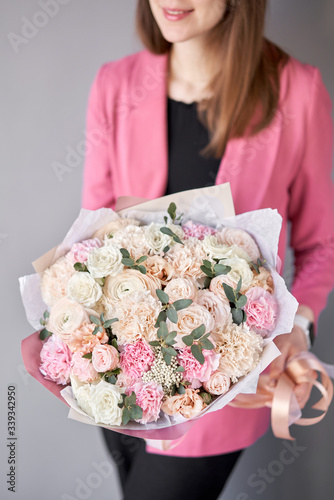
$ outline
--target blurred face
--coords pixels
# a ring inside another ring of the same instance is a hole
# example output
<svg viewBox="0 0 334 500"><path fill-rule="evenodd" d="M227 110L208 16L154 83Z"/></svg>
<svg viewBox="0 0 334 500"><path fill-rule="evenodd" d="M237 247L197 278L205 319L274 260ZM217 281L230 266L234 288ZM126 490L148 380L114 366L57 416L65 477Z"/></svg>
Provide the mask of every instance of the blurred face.
<svg viewBox="0 0 334 500"><path fill-rule="evenodd" d="M215 27L222 18L225 12L226 6L226 0L148 0L154 17L165 39L171 43L186 41L193 38L206 34L214 27Z"/></svg>

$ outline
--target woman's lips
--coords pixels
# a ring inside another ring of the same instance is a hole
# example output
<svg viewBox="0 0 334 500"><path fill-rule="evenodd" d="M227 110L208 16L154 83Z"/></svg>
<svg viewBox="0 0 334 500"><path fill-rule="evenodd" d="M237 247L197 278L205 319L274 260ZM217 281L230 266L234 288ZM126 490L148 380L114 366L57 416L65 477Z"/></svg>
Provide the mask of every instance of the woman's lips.
<svg viewBox="0 0 334 500"><path fill-rule="evenodd" d="M163 7L163 12L166 19L170 21L178 21L183 19L192 13L194 9L188 10L172 9L164 8Z"/></svg>

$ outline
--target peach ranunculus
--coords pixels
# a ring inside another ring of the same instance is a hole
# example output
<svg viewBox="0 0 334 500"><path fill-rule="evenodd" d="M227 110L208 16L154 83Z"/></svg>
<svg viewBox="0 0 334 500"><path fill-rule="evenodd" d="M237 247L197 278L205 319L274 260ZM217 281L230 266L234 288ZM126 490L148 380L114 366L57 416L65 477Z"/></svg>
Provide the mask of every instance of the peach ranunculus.
<svg viewBox="0 0 334 500"><path fill-rule="evenodd" d="M119 356L118 352L116 348L110 345L105 344L105 345L100 344L95 347L92 352L92 363L95 370L99 373L103 373L109 371L115 370L119 365Z"/></svg>
<svg viewBox="0 0 334 500"><path fill-rule="evenodd" d="M171 415L176 415L180 414L186 418L190 418L194 417L203 410L206 406L203 399L198 393L200 391L187 388L183 395L177 395L167 398L163 403L161 408L166 414Z"/></svg>
<svg viewBox="0 0 334 500"><path fill-rule="evenodd" d="M208 310L215 320L215 324L224 325L226 324L231 314L231 309L228 301L226 297L223 299L219 296L211 291L206 289L199 291L197 296L196 303L204 307Z"/></svg>
<svg viewBox="0 0 334 500"><path fill-rule="evenodd" d="M233 383L237 381L241 377L247 374L258 365L263 348L263 340L261 336L252 330L244 323L238 325L233 323L228 325L218 333L215 333L215 342L216 340L215 352L221 354L218 371L219 370L229 375Z"/></svg>
<svg viewBox="0 0 334 500"><path fill-rule="evenodd" d="M217 240L221 243L229 246L236 245L244 250L250 257L251 261L256 262L259 257L260 259L260 251L255 241L251 235L247 232L241 229L231 228L225 227L216 233Z"/></svg>
<svg viewBox="0 0 334 500"><path fill-rule="evenodd" d="M196 280L206 275L199 269L203 263L203 259L207 258L202 246L202 242L194 238L190 238L185 240L183 245L178 244L172 247L168 252L166 256L168 262L173 265L177 276L182 277L189 277Z"/></svg>
<svg viewBox="0 0 334 500"><path fill-rule="evenodd" d="M41 280L41 292L43 300L49 307L53 307L58 300L66 296L67 286L70 279L76 272L71 262L65 257L60 258L52 265L44 271Z"/></svg>
<svg viewBox="0 0 334 500"><path fill-rule="evenodd" d="M174 278L165 286L164 292L168 294L171 303L181 299L190 299L194 301L196 300L198 289L194 281L190 278Z"/></svg>
<svg viewBox="0 0 334 500"><path fill-rule="evenodd" d="M111 303L121 300L127 295L133 292L140 291L149 291L152 296L156 297L156 289L161 289L162 285L159 279L149 275L142 274L140 271L132 269L127 269L115 276L111 276L107 277L105 283L103 291L105 295Z"/></svg>
<svg viewBox="0 0 334 500"><path fill-rule="evenodd" d="M274 293L274 284L273 279L271 274L265 267L261 266L259 268L259 275L254 269L253 274L253 280L249 288L254 287L260 287L272 294Z"/></svg>
<svg viewBox="0 0 334 500"><path fill-rule="evenodd" d="M213 372L210 377L208 381L204 382L203 385L204 389L211 394L217 396L225 394L229 390L231 382L229 376L221 371L217 370L218 371Z"/></svg>
<svg viewBox="0 0 334 500"><path fill-rule="evenodd" d="M106 237L112 239L115 233L117 233L120 229L124 228L129 225L139 226L139 221L129 218L120 218L106 224L100 228L94 233L93 238L98 238L102 243Z"/></svg>
<svg viewBox="0 0 334 500"><path fill-rule="evenodd" d="M83 323L89 321L88 313L83 306L63 296L51 309L47 325L48 330L56 335L65 342L70 341L73 332L81 327Z"/></svg>
<svg viewBox="0 0 334 500"><path fill-rule="evenodd" d="M247 315L247 320L246 322L248 326L264 337L265 336L274 329L277 315L277 302L269 292L260 287L252 287L246 292L247 302L244 308Z"/></svg>
<svg viewBox="0 0 334 500"><path fill-rule="evenodd" d="M130 253L131 257L135 260L144 255L149 255L150 248L146 240L143 227L139 227L136 225L128 225L117 232L112 239L105 239L105 245L107 246L111 244L117 245L118 248L125 248Z"/></svg>
<svg viewBox="0 0 334 500"><path fill-rule="evenodd" d="M81 352L78 351L73 354L72 359L72 364L73 362L71 374L76 376L82 382L89 383L94 381L100 378L99 374L97 372L94 368L90 359L84 358Z"/></svg>
<svg viewBox="0 0 334 500"><path fill-rule="evenodd" d="M133 343L139 340L144 340L148 342L156 340L156 331L155 324L161 308L161 303L147 291L135 292L128 295L120 301L115 304L114 315L119 320L113 324L113 332L117 337L119 345Z"/></svg>
<svg viewBox="0 0 334 500"><path fill-rule="evenodd" d="M67 343L72 352L80 351L83 355L93 351L94 347L98 345L103 344L108 342L108 336L105 332L105 330L94 335L92 333L97 325L91 323L86 322L81 325L81 327L73 331Z"/></svg>
<svg viewBox="0 0 334 500"><path fill-rule="evenodd" d="M160 280L162 284L166 285L170 280L174 277L175 273L173 266L160 256L156 255L148 257L144 264L147 270L147 274L156 278Z"/></svg>

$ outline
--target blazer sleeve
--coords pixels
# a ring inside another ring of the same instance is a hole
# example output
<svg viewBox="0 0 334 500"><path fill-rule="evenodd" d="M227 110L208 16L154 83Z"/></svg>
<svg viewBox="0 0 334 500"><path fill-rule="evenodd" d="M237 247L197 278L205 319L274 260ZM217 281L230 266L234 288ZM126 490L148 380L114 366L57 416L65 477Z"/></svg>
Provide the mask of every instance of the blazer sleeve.
<svg viewBox="0 0 334 500"><path fill-rule="evenodd" d="M301 304L309 306L314 312L316 325L321 311L326 305L328 296L334 285L334 186L331 178L333 149L333 126L331 118L331 100L322 80L319 70L314 68L313 80L308 102L308 115L304 130L305 136L302 160L297 173L290 187L289 218L292 222L291 235L291 245L294 251L295 263L295 273L291 292Z"/></svg>
<svg viewBox="0 0 334 500"><path fill-rule="evenodd" d="M104 207L113 208L115 201L115 194L113 190L113 186L110 159L108 152L109 139L111 131L111 124L108 119L105 104L105 85L107 82L107 66L103 65L99 70L92 85L89 96L86 120L86 150L84 167L82 197L82 207L88 209L94 210Z"/></svg>

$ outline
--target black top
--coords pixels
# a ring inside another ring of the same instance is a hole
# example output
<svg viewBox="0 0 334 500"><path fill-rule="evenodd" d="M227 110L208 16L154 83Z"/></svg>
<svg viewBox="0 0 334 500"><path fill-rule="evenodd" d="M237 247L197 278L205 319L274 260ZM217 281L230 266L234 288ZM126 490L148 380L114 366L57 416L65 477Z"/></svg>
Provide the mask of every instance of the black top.
<svg viewBox="0 0 334 500"><path fill-rule="evenodd" d="M209 142L209 134L207 129L200 121L197 115L196 102L188 103L174 100L168 97L167 107L168 127L168 180L166 194L172 194L181 191L214 185L216 177L221 160L213 157L206 157L199 153Z"/></svg>

